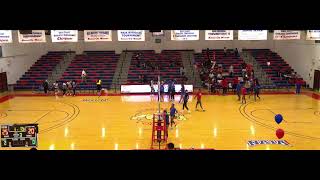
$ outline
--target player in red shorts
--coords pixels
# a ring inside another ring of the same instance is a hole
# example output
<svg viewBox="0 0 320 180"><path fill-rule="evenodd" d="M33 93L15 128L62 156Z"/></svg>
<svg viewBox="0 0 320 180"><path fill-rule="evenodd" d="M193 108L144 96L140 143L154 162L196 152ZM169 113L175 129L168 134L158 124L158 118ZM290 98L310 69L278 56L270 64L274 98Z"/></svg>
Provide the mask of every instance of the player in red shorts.
<svg viewBox="0 0 320 180"><path fill-rule="evenodd" d="M200 106L203 112L204 111L205 111L202 106L201 98L202 96L201 90L200 88L195 96L197 100L196 105L196 112L198 109L197 108L200 103Z"/></svg>
<svg viewBox="0 0 320 180"><path fill-rule="evenodd" d="M241 103L245 102L243 103L246 104L246 98L245 97L247 92L245 87L243 86L241 90L242 96L242 102Z"/></svg>

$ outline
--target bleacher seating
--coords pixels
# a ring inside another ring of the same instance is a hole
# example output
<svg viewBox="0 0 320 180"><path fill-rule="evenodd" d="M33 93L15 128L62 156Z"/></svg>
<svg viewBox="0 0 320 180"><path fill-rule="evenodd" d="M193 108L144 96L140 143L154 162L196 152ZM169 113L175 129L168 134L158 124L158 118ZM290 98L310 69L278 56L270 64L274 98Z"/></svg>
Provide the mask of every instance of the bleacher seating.
<svg viewBox="0 0 320 180"><path fill-rule="evenodd" d="M134 53L133 54L128 74L128 79L127 84L141 84L141 82L139 82L139 75L145 75L148 83L152 80L150 79L156 80L158 75L160 75L162 80L166 81L167 80L176 80L177 83L180 83L184 81L184 77L180 75L180 69L183 65L182 63L181 52L177 50L163 50L160 54L156 54L155 51L151 50L143 50L141 51L130 51ZM159 70L152 70L150 67L146 69L144 69L141 67L137 67L137 63L138 63L137 59L134 57L139 53L141 53L140 60L140 61L145 63L148 62L156 64L154 65L159 65ZM171 62L175 63L174 67L170 67Z"/></svg>
<svg viewBox="0 0 320 180"><path fill-rule="evenodd" d="M15 89L20 90L25 90L29 89L39 88L52 72L52 71L61 60L63 60L63 56L67 53L69 53L66 51L58 51L54 52L49 52L45 55L43 55L40 59L36 61L34 65L32 65L28 71L19 79L14 87Z"/></svg>
<svg viewBox="0 0 320 180"><path fill-rule="evenodd" d="M234 53L230 52L233 50L228 49L227 52L227 56L224 56L224 50L222 49L210 49L209 51L209 55L211 60L214 59L214 53L215 55L216 66L219 64L221 64L223 68L223 72L224 74L228 74L230 65L233 65L233 71L234 69L233 77L231 77L228 75L224 76L228 82L228 83L232 83L234 79L234 77L241 77L241 64L245 62L238 56L235 56ZM207 54L207 50L202 50L202 53L196 53L194 54L195 62L199 71L202 67L202 62L207 61L208 59ZM206 80L208 79L209 73L207 73L206 75L205 73Z"/></svg>
<svg viewBox="0 0 320 180"><path fill-rule="evenodd" d="M249 51L263 70L264 71L265 71L267 75L274 83L277 87L283 87L294 86L294 82L289 79L283 78L285 77L280 77L280 72L283 76L283 74L287 74L292 72L293 71L294 71L289 64L284 61L281 56L280 56L276 53L268 49L245 49L242 51ZM270 62L270 66L267 65L268 59ZM302 81L302 78L298 78L301 79Z"/></svg>
<svg viewBox="0 0 320 180"><path fill-rule="evenodd" d="M79 83L79 89L96 89L96 81L101 78L102 82L102 88L110 88L112 81L120 55L116 54L115 55L115 51L84 51L84 53L80 55L76 55L67 69L63 74L59 81L63 82L75 80ZM87 74L87 83L81 83L81 73L84 68Z"/></svg>

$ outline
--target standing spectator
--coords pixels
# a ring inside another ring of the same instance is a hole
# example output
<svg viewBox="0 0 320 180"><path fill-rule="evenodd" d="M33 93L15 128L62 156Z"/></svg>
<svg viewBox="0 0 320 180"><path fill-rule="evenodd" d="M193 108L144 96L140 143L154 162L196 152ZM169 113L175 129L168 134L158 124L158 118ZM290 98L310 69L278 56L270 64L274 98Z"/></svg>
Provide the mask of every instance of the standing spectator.
<svg viewBox="0 0 320 180"><path fill-rule="evenodd" d="M145 75L143 75L143 84L147 84L147 76Z"/></svg>
<svg viewBox="0 0 320 180"><path fill-rule="evenodd" d="M53 82L53 86L56 99L58 99L59 89L59 85L57 81L54 83Z"/></svg>
<svg viewBox="0 0 320 180"><path fill-rule="evenodd" d="M43 83L44 93L47 94L48 93L49 85L48 80L45 80Z"/></svg>
<svg viewBox="0 0 320 180"><path fill-rule="evenodd" d="M143 80L142 75L139 75L139 83L142 84L143 84Z"/></svg>
<svg viewBox="0 0 320 180"><path fill-rule="evenodd" d="M96 86L97 92L100 98L101 95L102 85L102 80L100 79L99 78L96 82Z"/></svg>
<svg viewBox="0 0 320 180"><path fill-rule="evenodd" d="M154 81L152 80L150 81L151 95L153 95L155 91L154 88Z"/></svg>
<svg viewBox="0 0 320 180"><path fill-rule="evenodd" d="M73 92L73 96L75 96L76 92L77 84L75 80L73 80L72 85Z"/></svg>
<svg viewBox="0 0 320 180"><path fill-rule="evenodd" d="M73 82L69 81L67 83L67 96L72 94L72 83Z"/></svg>
<svg viewBox="0 0 320 180"><path fill-rule="evenodd" d="M229 76L233 77L234 69L233 70L233 65L231 64L229 68Z"/></svg>
<svg viewBox="0 0 320 180"><path fill-rule="evenodd" d="M63 96L65 96L67 89L67 85L64 81L62 85Z"/></svg>
<svg viewBox="0 0 320 180"><path fill-rule="evenodd" d="M181 66L180 69L180 74L182 77L185 73L185 70L183 66Z"/></svg>
<svg viewBox="0 0 320 180"><path fill-rule="evenodd" d="M238 49L236 47L235 50L235 54L234 52L236 58L237 56L238 58L239 54Z"/></svg>
<svg viewBox="0 0 320 180"><path fill-rule="evenodd" d="M237 85L239 82L238 77L235 77L233 81L233 88L232 86L234 94L236 93L236 89Z"/></svg>
<svg viewBox="0 0 320 180"><path fill-rule="evenodd" d="M247 91L246 93L246 89L247 88L243 87L241 89L242 96L242 100L241 103L245 102L243 103L246 104L246 96L245 98Z"/></svg>
<svg viewBox="0 0 320 180"><path fill-rule="evenodd" d="M209 48L207 48L206 53L207 58L210 62L210 52Z"/></svg>
<svg viewBox="0 0 320 180"><path fill-rule="evenodd" d="M223 90L223 95L226 95L228 86L228 83L226 79L224 77L221 83Z"/></svg>
<svg viewBox="0 0 320 180"><path fill-rule="evenodd" d="M227 50L225 46L224 48L224 57L228 56L227 55Z"/></svg>
<svg viewBox="0 0 320 180"><path fill-rule="evenodd" d="M87 75L87 74L83 68L81 76L82 80L82 82L86 83Z"/></svg>

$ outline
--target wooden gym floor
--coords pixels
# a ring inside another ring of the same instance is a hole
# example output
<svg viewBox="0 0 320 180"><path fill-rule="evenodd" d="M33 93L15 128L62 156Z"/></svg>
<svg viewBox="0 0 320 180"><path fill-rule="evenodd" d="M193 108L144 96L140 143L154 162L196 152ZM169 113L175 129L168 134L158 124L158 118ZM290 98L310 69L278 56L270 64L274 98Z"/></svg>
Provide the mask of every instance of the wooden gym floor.
<svg viewBox="0 0 320 180"><path fill-rule="evenodd" d="M247 99L247 104L242 105L234 95L221 96L215 95L203 95L203 104L206 112L195 111L195 102L193 98L189 103L190 113L181 111L182 105L177 102L181 96L176 96L176 106L179 113L176 127L169 130L169 142L173 142L176 146L184 149L195 148L213 148L217 150L273 150L284 149L289 150L320 149L320 118L319 95L314 93L305 91L302 95L288 94L262 94L261 99L255 102ZM0 106L0 124L27 123L39 123L39 150L118 150L149 149L151 144L151 128L152 114L157 111L157 103L156 98L146 95L116 96L103 96L99 98L94 96L61 97L57 100L52 96L27 96L23 94L17 94L13 97L2 95ZM286 141L289 145L277 144L268 144L249 146L247 141L254 140L277 140L275 130L281 128L286 132L282 140ZM279 126L274 120L275 114L283 114L284 120ZM163 102L160 107L170 109L171 102Z"/></svg>

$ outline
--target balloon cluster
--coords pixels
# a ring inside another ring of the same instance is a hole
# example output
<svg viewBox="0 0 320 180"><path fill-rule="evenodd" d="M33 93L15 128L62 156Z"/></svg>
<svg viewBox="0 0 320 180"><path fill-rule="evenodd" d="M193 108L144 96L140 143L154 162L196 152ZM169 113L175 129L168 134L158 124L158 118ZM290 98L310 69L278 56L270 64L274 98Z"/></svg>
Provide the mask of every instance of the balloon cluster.
<svg viewBox="0 0 320 180"><path fill-rule="evenodd" d="M284 130L280 129L277 129L276 131L276 135L278 138L279 139L283 138L284 134ZM277 114L275 117L275 120L277 124L280 124L283 120L283 118L281 114Z"/></svg>

